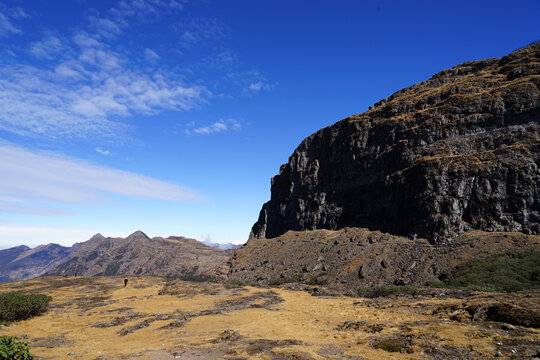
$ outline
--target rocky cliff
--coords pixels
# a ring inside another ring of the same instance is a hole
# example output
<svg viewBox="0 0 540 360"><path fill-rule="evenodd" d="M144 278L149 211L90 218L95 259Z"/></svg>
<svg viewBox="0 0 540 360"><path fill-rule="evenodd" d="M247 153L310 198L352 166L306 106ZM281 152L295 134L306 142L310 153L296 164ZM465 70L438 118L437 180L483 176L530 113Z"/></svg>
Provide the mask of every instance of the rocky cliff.
<svg viewBox="0 0 540 360"><path fill-rule="evenodd" d="M256 238L274 238L290 230L339 229L346 227L361 227L409 237L423 237L433 244L447 243L464 231L473 230L496 231L519 231L531 234L540 234L540 89L540 43L536 43L503 57L465 63L440 72L425 81L399 91L377 103L367 112L344 119L311 135L302 142L272 180L271 200L264 205L251 233Z"/></svg>

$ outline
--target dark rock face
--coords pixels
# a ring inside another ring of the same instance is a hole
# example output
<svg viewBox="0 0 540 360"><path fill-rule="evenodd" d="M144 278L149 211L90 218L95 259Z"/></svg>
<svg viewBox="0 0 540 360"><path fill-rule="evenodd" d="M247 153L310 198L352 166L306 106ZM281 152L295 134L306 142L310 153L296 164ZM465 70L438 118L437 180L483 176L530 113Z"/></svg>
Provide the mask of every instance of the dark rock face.
<svg viewBox="0 0 540 360"><path fill-rule="evenodd" d="M311 135L302 142L272 181L271 200L264 205L252 230L252 235L261 238L277 237L289 230L338 229L346 227L362 227L403 236L427 238L431 243L445 243L466 230L501 231L519 231L531 234L540 234L540 43L536 43L503 57L465 63L438 73L428 80L399 91L378 103L369 111L340 121Z"/></svg>

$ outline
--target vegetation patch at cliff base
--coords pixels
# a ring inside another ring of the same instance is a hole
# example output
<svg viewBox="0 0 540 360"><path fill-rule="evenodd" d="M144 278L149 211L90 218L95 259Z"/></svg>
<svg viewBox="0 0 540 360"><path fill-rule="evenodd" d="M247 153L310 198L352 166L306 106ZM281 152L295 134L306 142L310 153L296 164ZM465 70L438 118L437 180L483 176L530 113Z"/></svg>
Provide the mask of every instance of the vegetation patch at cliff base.
<svg viewBox="0 0 540 360"><path fill-rule="evenodd" d="M540 289L540 251L536 251L520 254L507 254L501 255L485 260L472 260L464 262L458 265L454 273L449 277L440 281L427 283L428 286L437 287L444 287L478 291L501 292L510 292L526 290Z"/></svg>

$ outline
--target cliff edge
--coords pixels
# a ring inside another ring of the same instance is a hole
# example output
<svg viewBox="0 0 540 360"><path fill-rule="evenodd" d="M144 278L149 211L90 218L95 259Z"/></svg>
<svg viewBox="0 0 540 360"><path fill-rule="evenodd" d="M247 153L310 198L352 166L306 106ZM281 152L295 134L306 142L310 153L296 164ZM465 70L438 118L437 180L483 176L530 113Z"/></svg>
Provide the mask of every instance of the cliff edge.
<svg viewBox="0 0 540 360"><path fill-rule="evenodd" d="M342 120L311 135L302 142L272 180L270 201L265 203L252 230L252 236L258 238L274 238L292 230L297 231L321 229L334 230L349 227L367 228L401 236L426 238L432 244L449 243L461 233L469 230L522 232L528 234L540 234L540 175L539 171L540 137L540 43L538 42L502 57L464 63L436 74L429 79L399 91L377 103L368 111Z"/></svg>

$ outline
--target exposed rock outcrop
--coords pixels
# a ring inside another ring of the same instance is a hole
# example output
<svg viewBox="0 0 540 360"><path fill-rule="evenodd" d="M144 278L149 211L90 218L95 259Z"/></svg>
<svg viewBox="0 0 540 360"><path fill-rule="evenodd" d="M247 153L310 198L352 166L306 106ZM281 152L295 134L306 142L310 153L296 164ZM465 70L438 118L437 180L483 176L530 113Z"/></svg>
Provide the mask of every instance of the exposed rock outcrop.
<svg viewBox="0 0 540 360"><path fill-rule="evenodd" d="M353 291L361 287L390 284L401 285L424 285L426 281L447 278L459 263L473 259L482 259L501 254L523 253L540 250L540 235L527 235L520 233L512 233L469 231L461 234L448 244L432 245L425 239L411 239L361 228L345 228L337 230L290 231L276 238L251 238L245 246L237 250L231 261L229 278L255 284L268 284L293 281L298 281L314 285L325 285L329 287Z"/></svg>
<svg viewBox="0 0 540 360"><path fill-rule="evenodd" d="M271 200L264 205L252 230L252 236L260 238L274 238L290 230L339 229L346 227L362 227L408 237L423 237L433 244L443 244L467 230L499 231L519 231L530 234L540 234L540 43L535 43L503 57L465 63L440 72L427 80L399 91L379 102L367 112L344 119L311 135L302 142L272 180Z"/></svg>

